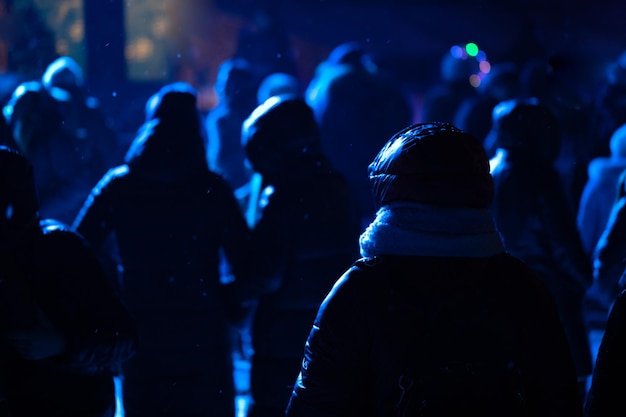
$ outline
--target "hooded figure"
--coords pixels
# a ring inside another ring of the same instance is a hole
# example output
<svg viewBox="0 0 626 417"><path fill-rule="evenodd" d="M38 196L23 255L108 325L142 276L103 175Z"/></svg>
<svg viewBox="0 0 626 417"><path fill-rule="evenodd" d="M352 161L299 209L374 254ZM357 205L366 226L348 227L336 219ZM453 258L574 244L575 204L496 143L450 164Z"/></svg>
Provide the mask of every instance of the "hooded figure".
<svg viewBox="0 0 626 417"><path fill-rule="evenodd" d="M307 102L312 108L320 128L322 145L334 167L345 176L353 191L362 220L362 228L368 224L374 213L373 201L367 182L367 166L383 144L380 138L386 138L411 122L413 115L413 109L403 89L396 82L385 75L375 64L363 45L357 42L347 42L339 45L332 50L327 59L318 66L314 77L306 88L305 96Z"/></svg>
<svg viewBox="0 0 626 417"><path fill-rule="evenodd" d="M539 276L555 297L577 367L581 391L585 393L586 379L591 373L591 356L587 330L582 313L583 298L592 281L591 263L583 248L572 211L560 176L554 165L559 152L561 137L557 120L550 108L533 98L500 102L493 110L494 124L489 136L494 139L495 156L490 160L495 184L495 198L491 209L508 252L526 262Z"/></svg>
<svg viewBox="0 0 626 417"><path fill-rule="evenodd" d="M77 230L99 249L107 248L111 238L121 273L121 293L137 320L141 345L136 357L124 367L123 397L126 416L185 416L208 415L233 417L234 409L234 392L229 333L230 287L224 283L240 276L245 267L248 229L228 182L209 170L205 157L202 123L196 105L196 91L187 84L180 82L164 86L147 104L147 120L130 146L124 164L110 170L91 192L74 224Z"/></svg>
<svg viewBox="0 0 626 417"><path fill-rule="evenodd" d="M15 89L3 112L18 148L34 166L37 183L42 215L67 223L71 223L89 192L98 180L114 163L118 163L116 136L98 107L95 99L85 97L82 71L76 62L68 57L61 57L49 65L41 80L24 82Z"/></svg>
<svg viewBox="0 0 626 417"><path fill-rule="evenodd" d="M581 196L577 217L577 226L586 252L591 258L597 243L607 224L607 221L618 192L618 179L626 168L626 123L613 133L610 142L610 156L599 156L590 161L587 168L588 179Z"/></svg>
<svg viewBox="0 0 626 417"><path fill-rule="evenodd" d="M241 128L243 121L247 118L257 105L257 92L259 81L250 62L242 58L234 58L225 61L220 65L215 86L218 102L217 106L208 113L205 124L209 140L207 150L210 167L225 178L235 191L238 199L245 205L249 192L249 182L251 178L251 170L245 163L245 154L241 142Z"/></svg>
<svg viewBox="0 0 626 417"><path fill-rule="evenodd" d="M114 417L116 401L113 378L121 363L131 357L136 347L136 330L130 314L121 304L96 257L83 238L61 223L51 219L40 219L32 165L17 151L0 146L0 316L0 377L3 408L11 417L29 417L37 415L48 415L82 417Z"/></svg>
<svg viewBox="0 0 626 417"><path fill-rule="evenodd" d="M322 303L304 346L304 358L286 413L286 417L332 415L386 416L431 415L435 416L484 415L581 416L573 363L553 299L534 274L520 261L506 254L488 209L493 196L493 183L487 158L479 140L446 123L426 123L410 126L395 134L382 148L369 167L369 179L378 211L375 219L360 237L361 258L345 271ZM446 321L449 313L455 319Z"/></svg>
<svg viewBox="0 0 626 417"><path fill-rule="evenodd" d="M276 96L269 99L252 113L243 126L243 142L250 165L262 178L262 186L250 209L250 218L253 222L252 242L253 248L250 259L251 287L255 291L258 302L252 325L253 354L251 373L251 389L253 404L249 415L253 417L282 415L290 394L290 386L299 369L303 343L318 306L338 276L357 254L356 238L359 232L358 216L350 197L350 190L343 176L335 171L322 151L318 128L311 109L302 99L294 96Z"/></svg>

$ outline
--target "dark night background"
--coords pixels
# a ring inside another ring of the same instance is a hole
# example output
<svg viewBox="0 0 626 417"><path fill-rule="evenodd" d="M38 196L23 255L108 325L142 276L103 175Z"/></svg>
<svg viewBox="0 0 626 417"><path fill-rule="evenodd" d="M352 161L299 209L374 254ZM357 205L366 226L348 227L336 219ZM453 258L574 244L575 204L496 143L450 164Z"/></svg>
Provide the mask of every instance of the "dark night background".
<svg viewBox="0 0 626 417"><path fill-rule="evenodd" d="M36 77L42 73L52 54L66 54L75 58L85 69L89 91L102 101L103 109L117 121L121 130L137 128L136 118L149 94L159 86L175 79L187 80L200 90L200 105L207 109L214 105L212 86L218 65L238 51L256 47L241 43L238 38L242 32L254 33L270 20L278 24L292 49L298 76L305 85L309 81L316 67L336 44L355 39L365 43L379 66L400 81L418 100L421 93L438 79L439 61L451 45L475 41L491 61L521 60L530 54L544 53L562 76L578 83L581 90L590 95L604 79L606 68L626 47L626 33L623 29L624 3L615 1L462 0L296 0L171 0L161 1L139 0L130 1L114 0L6 0L0 3L0 72L4 73L8 90L14 78Z"/></svg>

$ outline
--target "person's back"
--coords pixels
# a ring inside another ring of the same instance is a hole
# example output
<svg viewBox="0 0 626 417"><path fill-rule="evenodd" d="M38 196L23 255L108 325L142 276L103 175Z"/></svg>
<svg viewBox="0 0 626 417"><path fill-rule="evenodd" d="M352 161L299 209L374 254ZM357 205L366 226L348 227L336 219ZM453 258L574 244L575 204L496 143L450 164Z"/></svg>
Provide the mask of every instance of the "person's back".
<svg viewBox="0 0 626 417"><path fill-rule="evenodd" d="M336 279L354 257L358 249L355 241L359 232L359 222L350 197L351 192L343 176L334 170L321 150L318 129L311 110L302 99L291 96L275 96L256 109L244 125L245 148L251 165L263 178L263 191L256 205L258 212L252 234L253 249L250 259L251 281L258 290L258 305L253 319L252 330L253 356L251 374L252 407L249 415L258 417L281 414L290 394L289 386L299 369L302 350L302 345L320 303Z"/></svg>
<svg viewBox="0 0 626 417"><path fill-rule="evenodd" d="M352 415L371 416L535 415L540 416L580 416L580 406L573 363L552 297L533 272L518 260L506 254L488 209L492 197L493 185L486 156L479 140L445 123L426 123L411 126L399 132L385 145L369 168L372 190L379 208L376 218L360 237L361 259L357 260L337 282L322 304L305 345L303 364L286 411L287 417Z"/></svg>
<svg viewBox="0 0 626 417"><path fill-rule="evenodd" d="M501 102L494 109L494 125L490 135L494 140L497 150L491 161L495 187L495 197L491 210L508 252L527 263L539 276L550 290L556 300L577 367L581 391L585 390L587 377L591 374L591 355L586 326L582 314L582 301L592 279L591 263L583 248L576 226L575 218L570 206L559 174L553 164L559 151L560 137L557 120L550 109L534 98Z"/></svg>
<svg viewBox="0 0 626 417"><path fill-rule="evenodd" d="M208 169L194 91L187 84L175 83L161 88L147 121L128 151L125 164L110 171L94 189L75 222L77 230L99 248L113 232L122 268L122 289L126 302L137 319L142 344L135 358L124 366L124 408L127 416L170 415L188 416L211 412L217 416L232 416L234 409L233 372L230 351L227 310L230 297L220 275L220 250L224 252L235 276L242 270L246 252L248 230L232 190L225 180Z"/></svg>
<svg viewBox="0 0 626 417"><path fill-rule="evenodd" d="M18 149L27 157L34 167L37 180L37 190L40 201L40 209L43 217L49 217L68 223L73 220L90 190L109 167L100 160L103 155L101 148L92 143L93 137L77 136L78 130L70 129L61 106L47 91L42 82L30 81L18 85L3 111ZM86 130L79 130L86 135Z"/></svg>
<svg viewBox="0 0 626 417"><path fill-rule="evenodd" d="M137 334L133 319L117 297L113 283L109 282L95 254L83 238L65 225L53 219L40 220L36 212L37 205L32 177L32 171L16 151L0 148L0 186L2 190L0 201L3 211L12 214L0 220L0 326L3 336L0 345L0 377L2 381L2 408L12 417L31 417L37 415L88 417L111 417L115 414L116 400L113 378L122 362L129 359L135 352Z"/></svg>

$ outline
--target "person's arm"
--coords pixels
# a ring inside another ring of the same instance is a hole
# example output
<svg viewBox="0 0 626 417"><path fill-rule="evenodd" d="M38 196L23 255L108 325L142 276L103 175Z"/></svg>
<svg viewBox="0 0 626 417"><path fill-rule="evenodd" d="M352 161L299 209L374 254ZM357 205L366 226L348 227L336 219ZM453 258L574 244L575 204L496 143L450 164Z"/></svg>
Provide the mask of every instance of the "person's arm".
<svg viewBox="0 0 626 417"><path fill-rule="evenodd" d="M110 231L111 223L108 198L108 187L112 180L117 176L127 172L128 168L125 164L108 171L93 188L87 197L82 206L71 227L85 238L97 251L106 240Z"/></svg>

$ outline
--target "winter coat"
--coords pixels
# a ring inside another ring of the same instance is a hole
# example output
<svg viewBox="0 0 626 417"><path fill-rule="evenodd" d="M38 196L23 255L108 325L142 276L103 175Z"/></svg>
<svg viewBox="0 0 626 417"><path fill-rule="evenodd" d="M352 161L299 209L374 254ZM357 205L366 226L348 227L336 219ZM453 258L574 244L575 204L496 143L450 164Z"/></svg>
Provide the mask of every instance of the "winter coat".
<svg viewBox="0 0 626 417"><path fill-rule="evenodd" d="M42 313L65 338L66 348L63 354L39 360L21 359L5 337L0 344L1 360L0 370L7 410L11 417L30 417L38 415L88 417L113 416L116 401L113 377L121 363L129 359L135 352L137 335L135 325L128 311L120 302L95 255L84 239L63 224L47 219L18 239L14 245L0 253L0 295L1 299L0 324L3 333L29 329L39 321Z"/></svg>
<svg viewBox="0 0 626 417"><path fill-rule="evenodd" d="M509 321L503 333L514 329L512 346L517 346L514 361L521 373L523 407L531 416L579 416L581 412L573 364L553 299L545 287L524 264L505 254L484 258L467 258L383 255L359 260L341 277L321 306L306 343L302 368L286 411L286 417L317 416L373 416L418 415L409 413L402 414L411 401L421 404L420 397L412 398L412 389L422 382L424 387L433 386L433 381L420 372L407 373L433 361L438 363L439 350L432 351L432 341L437 347L446 338L428 339L424 330L439 299L454 294L477 294L482 290L487 303ZM463 351L482 341L470 336ZM460 399L447 397L447 405L453 409ZM454 414L439 413L434 415L466 415L468 410L461 411ZM461 390L472 390L471 385L465 384ZM448 392L433 393L445 397ZM501 415L512 415L503 409Z"/></svg>
<svg viewBox="0 0 626 417"><path fill-rule="evenodd" d="M252 365L251 388L257 412L266 407L282 411L287 404L294 379L300 367L303 346L316 311L335 281L358 254L357 240L359 231L358 217L352 208L349 189L343 177L331 169L323 157L316 164L309 161L295 161L294 166L275 178L269 178L258 206L261 211L260 220L253 229L252 240L253 249L250 260L253 287L258 291L258 306L254 317L252 335L254 354Z"/></svg>
<svg viewBox="0 0 626 417"><path fill-rule="evenodd" d="M601 417L623 415L625 407L623 400L623 394L626 389L626 380L624 376L626 369L626 359L624 355L626 344L626 291L622 291L616 298L610 313L605 330L601 340L594 369L589 392L586 400L584 413L585 417Z"/></svg>
<svg viewBox="0 0 626 417"><path fill-rule="evenodd" d="M583 377L591 373L591 359L587 333L582 316L582 299L592 280L591 263L585 253L578 235L574 216L567 201L559 175L553 167L537 158L526 158L500 149L497 154L501 161L492 170L495 186L495 198L491 208L498 229L502 236L506 250L514 256L528 264L548 287L555 298L572 348L579 375Z"/></svg>
<svg viewBox="0 0 626 417"><path fill-rule="evenodd" d="M122 272L121 291L138 324L140 344L136 357L124 366L124 404L127 416L142 415L199 415L232 416L234 412L233 374L228 333L229 290L222 280L229 277L220 273L220 268L225 265L231 269L229 273L236 277L244 267L248 237L248 229L232 190L225 180L208 169L198 128L154 119L144 125L127 154L126 163L109 171L92 191L75 223L77 230L98 248L102 248L109 237L113 236ZM227 262L222 264L222 253Z"/></svg>
<svg viewBox="0 0 626 417"><path fill-rule="evenodd" d="M577 214L577 227L586 253L591 257L595 249L596 245L606 226L608 218L617 195L617 187L619 178L626 168L626 159L613 157L609 158L601 157L591 161L588 167L588 180L583 189Z"/></svg>

